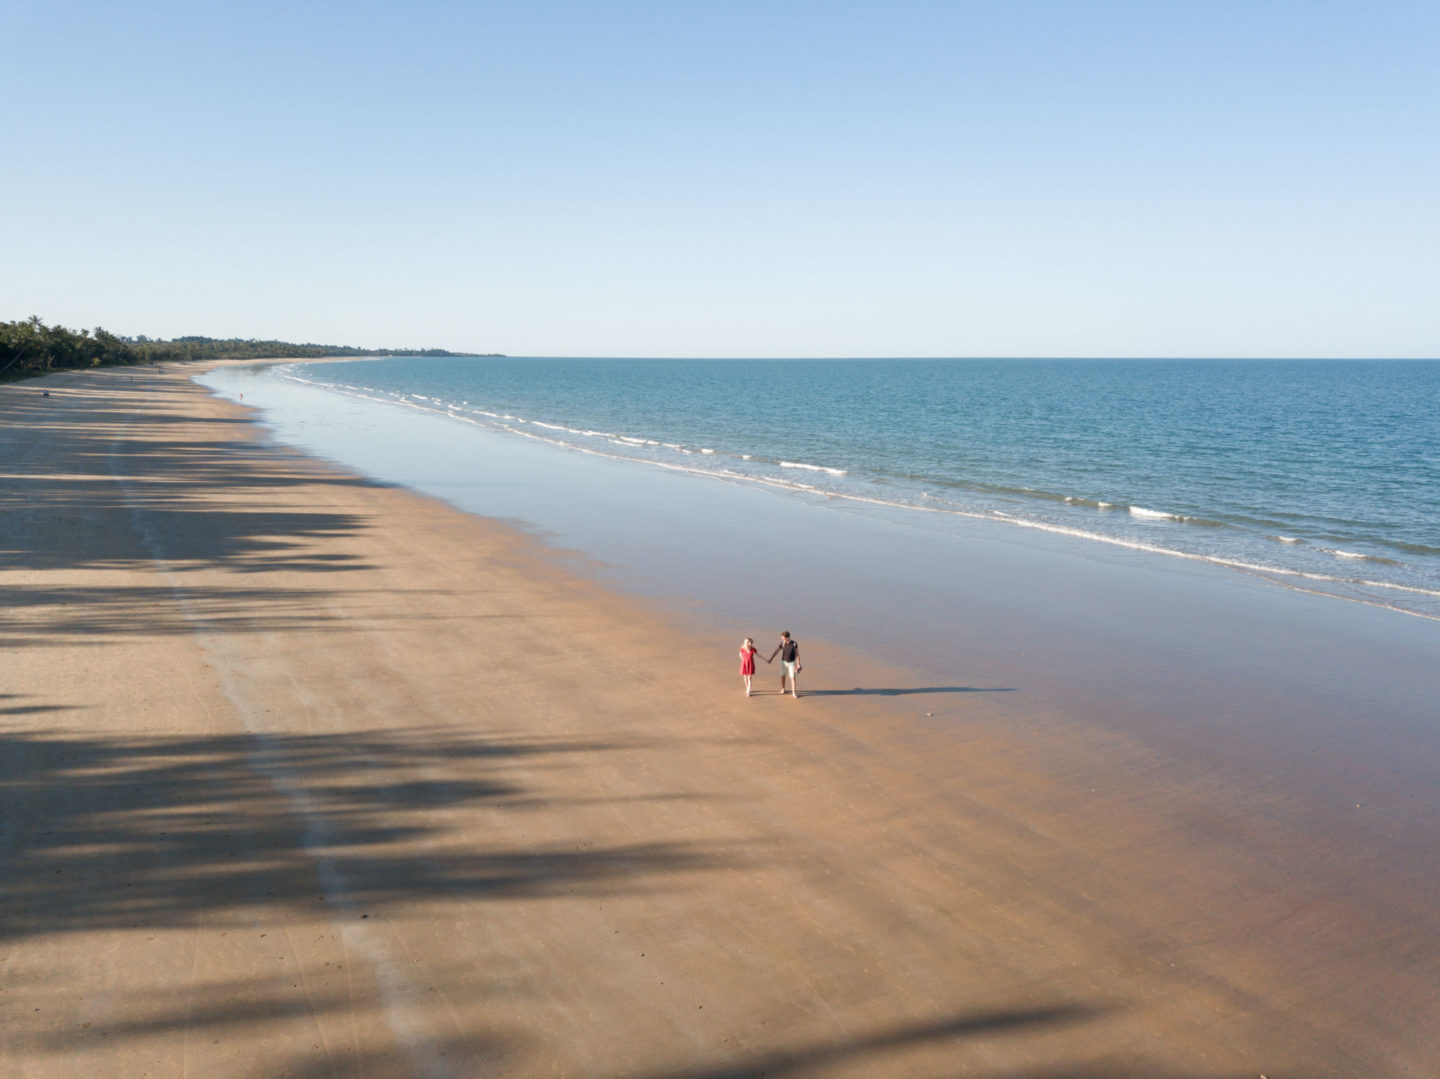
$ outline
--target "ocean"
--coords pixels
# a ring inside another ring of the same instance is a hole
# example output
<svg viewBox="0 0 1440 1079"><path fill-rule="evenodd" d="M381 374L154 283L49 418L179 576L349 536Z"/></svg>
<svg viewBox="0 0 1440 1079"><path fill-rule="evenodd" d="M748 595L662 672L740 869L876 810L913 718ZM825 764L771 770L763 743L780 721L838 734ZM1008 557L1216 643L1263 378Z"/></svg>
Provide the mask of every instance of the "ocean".
<svg viewBox="0 0 1440 1079"><path fill-rule="evenodd" d="M973 519L1166 557L1213 563L1287 587L1440 620L1440 362L1276 360L707 360L445 357L281 365L272 373L290 382L430 413L511 437L822 502L835 510L926 519L928 528Z"/></svg>

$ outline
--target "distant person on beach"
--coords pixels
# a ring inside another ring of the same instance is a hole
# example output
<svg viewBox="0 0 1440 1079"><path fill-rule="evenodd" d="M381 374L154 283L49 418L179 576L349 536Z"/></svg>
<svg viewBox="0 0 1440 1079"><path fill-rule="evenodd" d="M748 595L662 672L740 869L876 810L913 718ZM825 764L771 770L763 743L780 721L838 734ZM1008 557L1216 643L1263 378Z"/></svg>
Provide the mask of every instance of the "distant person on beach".
<svg viewBox="0 0 1440 1079"><path fill-rule="evenodd" d="M755 672L755 658L757 651L752 638L747 637L742 644L739 655L741 660L740 671L745 687L745 693L748 698L751 694L752 678Z"/></svg>
<svg viewBox="0 0 1440 1079"><path fill-rule="evenodd" d="M784 694L788 677L792 697L798 699L798 691L795 678L801 670L799 655L798 642L792 639L789 631L782 631L779 643L766 662L771 662L778 653L782 662L781 693Z"/></svg>

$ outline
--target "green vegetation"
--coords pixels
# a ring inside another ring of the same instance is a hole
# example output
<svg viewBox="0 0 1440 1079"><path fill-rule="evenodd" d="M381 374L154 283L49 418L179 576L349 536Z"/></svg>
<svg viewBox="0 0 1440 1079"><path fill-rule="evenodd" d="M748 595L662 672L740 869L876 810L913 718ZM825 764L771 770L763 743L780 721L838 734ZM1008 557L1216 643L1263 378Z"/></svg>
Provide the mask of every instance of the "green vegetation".
<svg viewBox="0 0 1440 1079"><path fill-rule="evenodd" d="M130 364L222 359L280 358L312 358L332 356L447 356L467 354L438 349L373 349L250 339L216 339L199 336L178 337L172 340L117 336L101 328L73 331L58 325L47 326L36 316L24 321L0 322L0 381L28 377L59 370Z"/></svg>

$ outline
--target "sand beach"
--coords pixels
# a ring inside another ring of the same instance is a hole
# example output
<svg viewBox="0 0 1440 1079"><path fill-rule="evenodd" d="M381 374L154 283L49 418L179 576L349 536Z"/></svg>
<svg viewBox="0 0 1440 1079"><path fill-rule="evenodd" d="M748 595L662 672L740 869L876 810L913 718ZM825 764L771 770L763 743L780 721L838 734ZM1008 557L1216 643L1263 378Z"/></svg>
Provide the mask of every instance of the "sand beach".
<svg viewBox="0 0 1440 1079"><path fill-rule="evenodd" d="M849 637L779 625L784 598L742 627L615 586L521 527L358 475L269 440L250 412L195 385L191 368L95 370L0 386L0 1074L7 1076L237 1076L972 1077L991 1079L1433 1077L1440 1061L1439 730L1424 706L1436 679L1432 624L1316 598L1200 586L1188 566L1150 584L1146 567L1091 564L1088 573L1144 579L1155 606L1097 613L1076 630L1074 563L995 547L972 597L988 614L954 630L975 662L950 678L934 656L900 666ZM757 697L743 697L734 649L751 632L766 655L778 629L792 628L807 649L799 701L775 693L778 669L760 665ZM1021 597L998 588L1020 578L1044 582Z"/></svg>

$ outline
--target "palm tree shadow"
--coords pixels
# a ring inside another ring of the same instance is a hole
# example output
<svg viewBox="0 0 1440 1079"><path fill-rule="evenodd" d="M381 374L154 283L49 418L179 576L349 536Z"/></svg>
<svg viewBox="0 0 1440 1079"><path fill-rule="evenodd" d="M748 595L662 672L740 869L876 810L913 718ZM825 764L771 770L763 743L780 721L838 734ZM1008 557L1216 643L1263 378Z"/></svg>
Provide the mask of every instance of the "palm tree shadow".
<svg viewBox="0 0 1440 1079"><path fill-rule="evenodd" d="M1031 1028L1045 1028L1083 1022L1101 1017L1108 1009L1077 1003L1065 1003L1045 1006L964 1013L882 1029L868 1035L779 1049L716 1066L652 1074L644 1079L779 1079L797 1073L813 1074L827 1066L855 1062L866 1057L915 1046L966 1037L988 1036Z"/></svg>
<svg viewBox="0 0 1440 1079"><path fill-rule="evenodd" d="M78 736L37 729L0 731L0 821L6 821L0 858L0 946L17 940L108 929L164 928L257 905L287 909L322 901L340 909L382 914L391 906L428 897L459 896L478 901L582 894L613 895L670 888L676 875L745 865L750 855L678 838L576 847L563 843L451 844L450 813L461 810L516 813L535 801L553 801L523 779L523 763L645 748L635 741L462 734L436 729L349 730L342 734L208 734L193 736Z"/></svg>

